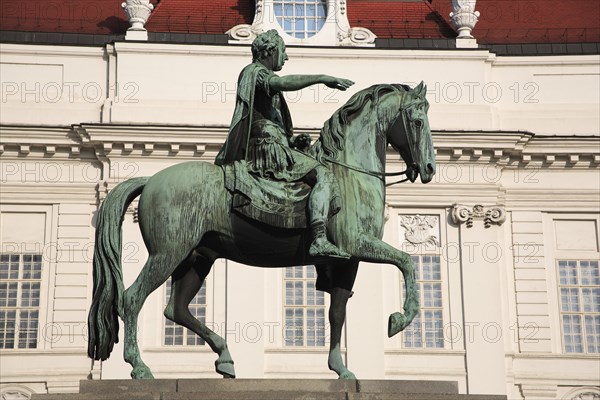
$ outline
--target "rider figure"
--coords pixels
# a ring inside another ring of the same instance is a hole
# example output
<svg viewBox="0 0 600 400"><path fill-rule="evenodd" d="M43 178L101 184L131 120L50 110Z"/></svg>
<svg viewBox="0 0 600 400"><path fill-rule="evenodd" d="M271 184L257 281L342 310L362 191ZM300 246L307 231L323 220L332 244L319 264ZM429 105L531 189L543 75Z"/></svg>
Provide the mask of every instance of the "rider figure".
<svg viewBox="0 0 600 400"><path fill-rule="evenodd" d="M330 207L334 194L331 186L336 182L332 172L313 158L293 148L306 149L310 142L309 135L303 134L293 137L291 115L281 92L300 90L309 86L322 83L331 88L345 90L355 82L348 80L325 75L298 75L278 76L273 71L280 71L288 58L283 40L274 29L257 36L252 45L253 62L242 70L239 76L235 108L227 140L216 158L215 165L231 164L239 160L246 160L250 172L264 178L288 182L303 181L312 187L308 202L308 214L313 240L309 249L310 256L324 256L342 258L349 258L348 254L338 248L329 241L326 235L327 219L339 210Z"/></svg>

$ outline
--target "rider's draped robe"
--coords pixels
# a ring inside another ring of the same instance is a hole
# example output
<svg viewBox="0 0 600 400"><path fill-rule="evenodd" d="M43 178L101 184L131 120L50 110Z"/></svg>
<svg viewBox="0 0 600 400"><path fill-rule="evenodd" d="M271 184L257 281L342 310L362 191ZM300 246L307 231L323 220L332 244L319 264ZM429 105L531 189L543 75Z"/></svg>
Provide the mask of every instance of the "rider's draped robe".
<svg viewBox="0 0 600 400"><path fill-rule="evenodd" d="M282 93L270 90L269 80L276 75L259 62L254 62L243 69L238 79L238 85L235 108L227 140L216 158L215 165L226 165L241 160L247 160L250 172L262 177L289 182L300 180L308 173L319 165L315 159L295 150L290 147L290 141L293 132L291 116Z"/></svg>
<svg viewBox="0 0 600 400"><path fill-rule="evenodd" d="M290 113L282 93L272 90L269 83L270 79L276 75L259 62L253 62L242 70L239 77L235 108L228 136L216 159L215 164L223 166L225 173L225 185L232 194L232 209L242 214L273 226L285 228L305 228L307 224L306 208L310 189L303 181L305 176L318 167L326 168L312 157L294 149L289 145L293 130ZM319 175L332 188L329 217L340 210L339 189L334 177L331 173Z"/></svg>

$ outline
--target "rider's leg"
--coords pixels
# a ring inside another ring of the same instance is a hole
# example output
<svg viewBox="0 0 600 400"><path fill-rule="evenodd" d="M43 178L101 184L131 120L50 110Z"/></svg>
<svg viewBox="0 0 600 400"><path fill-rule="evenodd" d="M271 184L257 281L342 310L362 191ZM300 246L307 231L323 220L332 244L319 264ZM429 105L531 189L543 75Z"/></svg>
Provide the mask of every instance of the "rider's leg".
<svg viewBox="0 0 600 400"><path fill-rule="evenodd" d="M309 177L312 188L308 204L308 210L309 218L313 240L309 249L310 256L324 256L342 258L350 258L349 254L341 250L330 242L327 237L326 232L327 222L330 209L330 204L333 194L331 185L334 181L332 174L328 169L323 166L319 166L314 169L314 175Z"/></svg>

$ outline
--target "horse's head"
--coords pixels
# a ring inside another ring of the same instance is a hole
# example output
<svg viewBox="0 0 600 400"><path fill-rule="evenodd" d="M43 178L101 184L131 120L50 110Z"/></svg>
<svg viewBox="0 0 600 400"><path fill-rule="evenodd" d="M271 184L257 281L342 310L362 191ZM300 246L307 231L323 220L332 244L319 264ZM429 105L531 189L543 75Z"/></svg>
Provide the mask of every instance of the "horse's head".
<svg viewBox="0 0 600 400"><path fill-rule="evenodd" d="M418 86L406 92L401 101L399 116L387 134L387 140L401 155L408 168L407 177L413 183L419 174L422 182L427 183L431 181L436 169L435 155L427 113L429 106L426 96L426 86L422 81Z"/></svg>

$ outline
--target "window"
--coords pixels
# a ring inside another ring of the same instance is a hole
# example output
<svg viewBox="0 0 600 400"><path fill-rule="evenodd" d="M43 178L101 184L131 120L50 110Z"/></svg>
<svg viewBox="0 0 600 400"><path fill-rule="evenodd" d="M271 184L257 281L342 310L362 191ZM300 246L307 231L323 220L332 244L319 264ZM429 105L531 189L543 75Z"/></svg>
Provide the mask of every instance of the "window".
<svg viewBox="0 0 600 400"><path fill-rule="evenodd" d="M441 278L440 255L413 255L412 257L415 267L415 275L420 304L420 310L414 320L405 330L403 336L403 346L406 348L444 348L443 333L442 283Z"/></svg>
<svg viewBox="0 0 600 400"><path fill-rule="evenodd" d="M36 348L38 339L41 276L42 270L42 254L0 254L0 349L25 348Z"/></svg>
<svg viewBox="0 0 600 400"><path fill-rule="evenodd" d="M325 304L324 293L315 289L316 272L315 267L310 266L299 266L286 268L284 281L285 291L284 313L285 327L285 346L305 346L310 347L325 346Z"/></svg>
<svg viewBox="0 0 600 400"><path fill-rule="evenodd" d="M558 264L560 303L560 311L564 351L568 353L600 353L600 275L599 264L597 260L559 260Z"/></svg>
<svg viewBox="0 0 600 400"><path fill-rule="evenodd" d="M166 318L164 318L165 323L164 330L164 346L200 346L205 344L205 341L194 332ZM199 291L189 304L189 309L192 315L205 324L206 316L206 280ZM166 283L165 292L165 306L167 305L171 294L172 284L171 278L169 278Z"/></svg>
<svg viewBox="0 0 600 400"><path fill-rule="evenodd" d="M443 217L439 214L422 215L418 214L400 214L398 219L399 227L399 248L410 255L414 264L416 285L419 298L420 310L410 325L403 332L401 338L401 344L403 348L423 348L436 349L445 347L443 326L445 317L444 308L444 300L446 295L443 282L443 264L441 254L443 239L439 221ZM403 302L405 298L404 289L402 291ZM401 288L404 288L404 283L401 279Z"/></svg>
<svg viewBox="0 0 600 400"><path fill-rule="evenodd" d="M551 229L547 238L552 239L553 257L555 264L555 270L550 277L550 282L555 282L556 288L550 292L549 300L553 302L554 308L555 336L563 340L556 340L556 346L555 350L570 354L600 354L600 275L599 264L600 254L599 250L600 244L600 220L597 215L573 214L558 214L549 216Z"/></svg>
<svg viewBox="0 0 600 400"><path fill-rule="evenodd" d="M307 46L315 45L324 46L357 46L374 47L376 37L370 30L360 27L351 27L348 20L346 2L340 3L334 0L263 0L255 2L256 7L252 24L242 24L232 27L226 32L230 38L230 43L252 43L258 32L265 32L271 29L277 30L287 45L293 44Z"/></svg>
<svg viewBox="0 0 600 400"><path fill-rule="evenodd" d="M295 38L303 39L311 37L318 33L324 24L327 16L327 4L326 0L303 0L299 1L285 0L273 0L273 6L275 15L279 24L287 34Z"/></svg>

